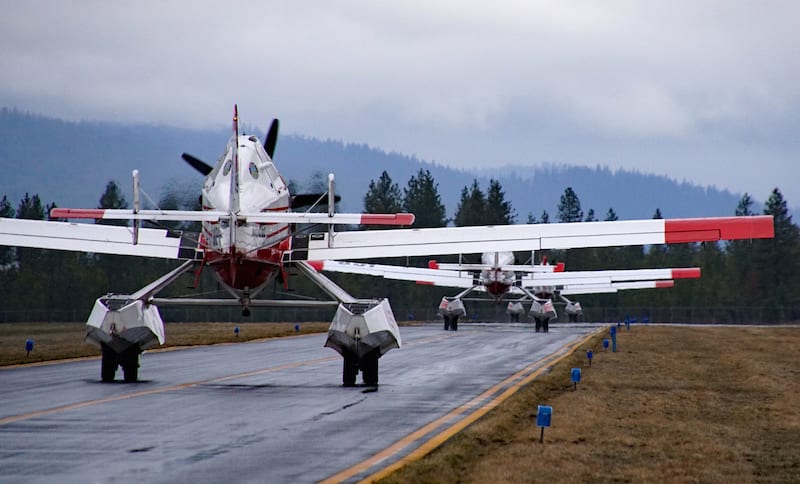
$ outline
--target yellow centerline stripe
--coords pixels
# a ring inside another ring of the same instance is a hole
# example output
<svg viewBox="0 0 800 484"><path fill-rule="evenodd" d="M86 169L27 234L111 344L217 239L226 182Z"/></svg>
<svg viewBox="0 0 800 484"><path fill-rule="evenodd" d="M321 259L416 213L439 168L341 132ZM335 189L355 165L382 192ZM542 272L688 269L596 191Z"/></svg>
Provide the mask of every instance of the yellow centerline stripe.
<svg viewBox="0 0 800 484"><path fill-rule="evenodd" d="M200 381L192 382L161 388L136 392L93 400L86 401L19 415L0 418L0 425L6 424L75 409L132 398L146 396L184 389L196 386L229 380L237 378L241 378L308 365L330 361L340 358L337 356L328 357L291 363L238 374L214 378Z"/></svg>
<svg viewBox="0 0 800 484"><path fill-rule="evenodd" d="M421 458L456 433L475 421L514 393L521 387L539 376L545 369L572 354L578 347L605 328L599 328L573 344L565 346L566 350L563 354L559 351L550 356L529 365L498 383L469 401L399 440L382 451L350 468L321 481L324 484L339 482L359 474L400 452L416 441L438 428L444 423L461 415L498 391L505 386L534 369L539 368L533 373L528 375L485 404L474 409L470 414L433 436L408 455L402 458L362 480L361 482L370 482L383 478L408 463Z"/></svg>

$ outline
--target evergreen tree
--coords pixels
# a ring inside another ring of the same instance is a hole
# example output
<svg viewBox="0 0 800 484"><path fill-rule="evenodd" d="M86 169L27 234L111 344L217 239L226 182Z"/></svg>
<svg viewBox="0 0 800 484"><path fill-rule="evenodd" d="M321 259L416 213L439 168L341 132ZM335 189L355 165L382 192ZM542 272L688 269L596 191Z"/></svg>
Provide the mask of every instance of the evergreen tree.
<svg viewBox="0 0 800 484"><path fill-rule="evenodd" d="M581 207L580 200L571 187L567 187L564 193L560 198L560 201L558 205L558 219L560 223L579 222L583 220L583 214Z"/></svg>
<svg viewBox="0 0 800 484"><path fill-rule="evenodd" d="M16 213L18 219L41 220L45 219L45 213L39 195L35 194L31 198L27 192L18 206Z"/></svg>
<svg viewBox="0 0 800 484"><path fill-rule="evenodd" d="M726 258L727 288L720 296L720 303L732 305L737 305L739 294L744 293L755 300L762 300L765 293L764 282L764 269L757 260L760 256L760 250L752 240L733 240L725 243L727 257ZM736 216L750 216L755 215L752 211L753 200L746 192L739 201L735 211Z"/></svg>
<svg viewBox="0 0 800 484"><path fill-rule="evenodd" d="M534 224L538 223L537 219L536 218L532 213L533 212L528 212L526 223L527 224Z"/></svg>
<svg viewBox="0 0 800 484"><path fill-rule="evenodd" d="M775 188L765 203L764 214L773 216L775 235L773 239L761 240L758 245L758 252L761 266L765 273L764 283L767 291L765 303L775 310L782 311L788 306L798 301L797 295L800 288L797 275L800 270L800 230L793 222L785 200L779 189ZM774 314L771 318L782 319L780 315Z"/></svg>
<svg viewBox="0 0 800 484"><path fill-rule="evenodd" d="M737 206L735 213L736 216L749 216L754 215L751 209L753 204L753 200L748 193L744 193Z"/></svg>
<svg viewBox="0 0 800 484"><path fill-rule="evenodd" d="M545 210L544 209L540 217L540 222L538 223L546 224L550 223L550 217L547 211Z"/></svg>
<svg viewBox="0 0 800 484"><path fill-rule="evenodd" d="M407 186L404 190L403 207L403 211L415 214L414 228L423 228L444 227L447 223L445 207L438 192L438 184L427 169L420 169L417 174L409 179Z"/></svg>
<svg viewBox="0 0 800 484"><path fill-rule="evenodd" d="M114 180L112 180L107 183L106 188L99 200L98 208L103 209L128 209L128 204L124 197L122 191Z"/></svg>
<svg viewBox="0 0 800 484"><path fill-rule="evenodd" d="M606 216L604 220L607 221L617 221L618 217L616 213L613 208L609 208L607 212Z"/></svg>
<svg viewBox="0 0 800 484"><path fill-rule="evenodd" d="M0 202L0 217L7 218L15 218L15 211L13 207L5 194Z"/></svg>
<svg viewBox="0 0 800 484"><path fill-rule="evenodd" d="M483 223L489 225L506 225L514 223L516 216L510 202L504 199L506 198L499 181L491 178L489 188L487 193L485 215Z"/></svg>
<svg viewBox="0 0 800 484"><path fill-rule="evenodd" d="M659 208L656 208L652 218L655 219L663 219L663 216Z"/></svg>
<svg viewBox="0 0 800 484"><path fill-rule="evenodd" d="M23 291L18 297L20 301L24 301L32 307L37 308L44 307L42 301L46 296L44 292L48 290L49 278L41 277L45 273L56 274L61 268L48 263L48 251L40 249L17 247L16 254L18 269L18 289ZM16 211L17 219L40 220L45 219L45 210L38 194L30 196L27 192L20 202Z"/></svg>
<svg viewBox="0 0 800 484"><path fill-rule="evenodd" d="M485 196L478 186L477 180L473 180L473 183L469 189L465 186L462 190L461 199L458 205L454 221L456 226L472 226L483 225L485 220L486 200Z"/></svg>
<svg viewBox="0 0 800 484"><path fill-rule="evenodd" d="M586 215L586 217L585 221L587 222L591 222L596 221L594 209L589 209Z"/></svg>
<svg viewBox="0 0 800 484"><path fill-rule="evenodd" d="M368 191L364 198L364 211L368 213L397 213L402 211L402 200L399 187L396 183L393 183L391 178L387 172L383 171L378 181L372 180L370 182Z"/></svg>
<svg viewBox="0 0 800 484"><path fill-rule="evenodd" d="M15 257L14 248L7 246L0 246L0 271L7 267L14 262ZM7 218L14 218L16 212L5 194L0 202L0 217Z"/></svg>
<svg viewBox="0 0 800 484"><path fill-rule="evenodd" d="M57 205L53 202L52 202L45 207L45 212L47 220L52 221L58 221L63 219L60 219L51 217L50 213L51 213L53 209L57 208Z"/></svg>
<svg viewBox="0 0 800 484"><path fill-rule="evenodd" d="M101 196L97 208L104 209L127 209L128 205L121 190L115 181L112 180L107 183L105 190ZM128 224L128 222L124 220L110 220L100 219L94 222L98 224L123 226ZM177 207L160 206L162 209L176 209Z"/></svg>

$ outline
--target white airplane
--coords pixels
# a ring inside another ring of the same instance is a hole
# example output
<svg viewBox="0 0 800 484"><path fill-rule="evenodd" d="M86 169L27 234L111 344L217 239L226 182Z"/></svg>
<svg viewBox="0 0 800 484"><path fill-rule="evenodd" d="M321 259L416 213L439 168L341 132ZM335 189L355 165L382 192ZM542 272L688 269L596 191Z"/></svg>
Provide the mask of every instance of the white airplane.
<svg viewBox="0 0 800 484"><path fill-rule="evenodd" d="M566 304L564 310L570 322L577 322L583 313L583 309L580 302L567 299L567 295L579 295L609 293L615 293L626 290L669 288L674 287L676 281L668 279L666 280L645 280L621 282L579 284L564 285L557 288L552 286L540 288L540 292L536 294L540 306L538 311L534 311L534 304L531 305L531 312L539 317L535 319L537 332L541 330L549 331L549 322L557 317L552 300L557 297ZM526 312L522 303L529 300L523 292L516 301L510 301L507 310L514 320L518 322L520 317ZM695 276L682 276L679 278L691 278ZM547 306L547 300L551 301L551 305ZM547 318L542 318L543 314Z"/></svg>
<svg viewBox="0 0 800 484"><path fill-rule="evenodd" d="M457 330L459 318L467 316L463 301L474 292L486 296L498 304L504 299L511 299L509 312L514 320L521 314L522 302L531 302L530 313L535 321L535 331L549 331L549 322L557 317L553 300L557 296L567 304L565 310L572 322L583 312L580 303L571 301L564 296L568 294L580 294L646 288L658 281L700 277L700 268L685 268L585 271L564 271L564 264L536 264L516 265L513 251L482 253L480 264L460 263L452 264L429 261L429 267L425 268L326 260L308 262L315 270L378 276L388 279L413 281L418 284L460 288L465 289L457 295L441 299L438 311L443 317L445 330ZM664 284L658 287L668 287Z"/></svg>
<svg viewBox="0 0 800 484"><path fill-rule="evenodd" d="M388 351L401 345L399 330L387 299L367 300L355 298L314 269L307 260L337 260L497 251L532 250L763 238L774 237L772 216L736 217L528 225L334 232L334 224L413 224L414 214L370 214L334 213L333 175L329 175L328 213L292 212L292 196L272 161L277 135L277 121L272 124L263 146L255 136L238 135L238 110L234 108L233 135L214 168L187 154L183 158L207 176L202 189L202 211L142 210L139 198L138 173L134 171L133 210L73 209L53 209L50 217L66 219L111 219L131 221L132 227L107 225L0 218L0 245L165 258L184 261L180 266L131 295L108 295L98 299L87 323L87 341L102 348L101 380L113 380L118 366L122 366L125 380L137 381L140 352L164 341L164 328L157 306L183 304L238 305L245 315L254 306L333 306L338 307L325 343L343 356L343 384L353 385L359 372L367 385L378 384L378 359ZM233 299L156 298L158 292L189 270L199 271L208 266ZM315 282L332 298L327 301L255 299L256 294L279 275L285 281L292 266ZM201 221L202 232L197 240L185 233L140 227L141 221ZM295 224L325 224L326 232L306 234L295 231Z"/></svg>

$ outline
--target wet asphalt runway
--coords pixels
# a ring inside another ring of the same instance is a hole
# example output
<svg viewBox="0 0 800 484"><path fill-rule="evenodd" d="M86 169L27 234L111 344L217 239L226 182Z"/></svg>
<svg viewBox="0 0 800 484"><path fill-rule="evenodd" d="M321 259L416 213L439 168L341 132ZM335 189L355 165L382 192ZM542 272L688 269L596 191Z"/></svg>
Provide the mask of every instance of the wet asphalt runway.
<svg viewBox="0 0 800 484"><path fill-rule="evenodd" d="M551 355L564 351L597 328L590 325L553 325L549 334L535 334L531 324L460 325L458 332L443 332L440 324L401 328L403 348L391 351L380 360L380 388L341 387L341 357L331 349L323 348L324 334L160 352L148 352L141 356L140 383L100 383L99 359L0 370L0 482L315 482L326 479L356 481L374 474L429 441L485 405L498 394L551 362Z"/></svg>

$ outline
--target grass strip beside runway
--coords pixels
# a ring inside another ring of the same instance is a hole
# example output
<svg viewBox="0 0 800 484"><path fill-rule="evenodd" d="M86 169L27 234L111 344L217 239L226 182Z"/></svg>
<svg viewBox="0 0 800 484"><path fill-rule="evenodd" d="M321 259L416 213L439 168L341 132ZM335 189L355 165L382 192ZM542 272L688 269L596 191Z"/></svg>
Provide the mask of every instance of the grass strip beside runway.
<svg viewBox="0 0 800 484"><path fill-rule="evenodd" d="M603 352L601 342L606 335L596 336L581 349L554 366L552 371L528 385L484 417L423 458L403 468L381 482L791 482L800 474L800 357L800 327L686 327L634 326L631 331L620 330L618 353ZM539 403L553 406L552 427L545 431L544 444L540 444L535 415ZM582 380L576 391L571 390L570 369L582 367ZM594 348L594 362L589 368L585 349Z"/></svg>
<svg viewBox="0 0 800 484"><path fill-rule="evenodd" d="M0 327L0 366L34 363L71 358L90 357L99 357L100 350L84 342L86 331L86 323L2 323ZM295 330L295 323L165 323L166 347L174 347L237 342L276 337L327 332L331 323L298 323L298 330ZM27 356L25 349L26 339L34 339L34 350ZM238 336L233 332L237 325L240 329Z"/></svg>

